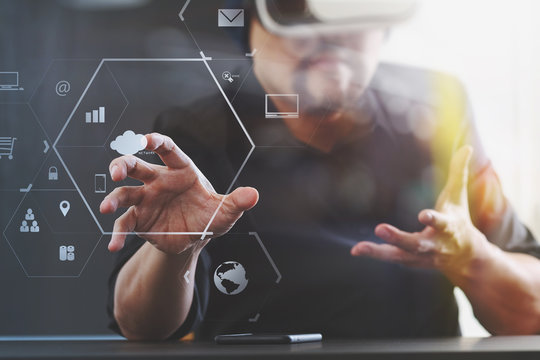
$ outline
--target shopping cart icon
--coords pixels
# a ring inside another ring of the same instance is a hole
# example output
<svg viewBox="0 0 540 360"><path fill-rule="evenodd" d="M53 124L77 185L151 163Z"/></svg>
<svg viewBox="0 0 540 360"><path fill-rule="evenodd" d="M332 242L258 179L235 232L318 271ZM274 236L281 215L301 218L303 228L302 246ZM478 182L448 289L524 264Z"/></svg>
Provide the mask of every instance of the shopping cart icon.
<svg viewBox="0 0 540 360"><path fill-rule="evenodd" d="M0 137L0 160L2 157L7 155L10 160L13 159L13 152L15 140L17 140L17 138L7 137Z"/></svg>

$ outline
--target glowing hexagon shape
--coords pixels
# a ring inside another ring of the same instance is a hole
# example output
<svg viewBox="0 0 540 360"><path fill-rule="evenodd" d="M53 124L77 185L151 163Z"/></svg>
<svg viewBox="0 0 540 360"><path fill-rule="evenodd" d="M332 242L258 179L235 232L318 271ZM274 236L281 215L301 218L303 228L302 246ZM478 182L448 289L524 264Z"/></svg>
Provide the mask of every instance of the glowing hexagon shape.
<svg viewBox="0 0 540 360"><path fill-rule="evenodd" d="M281 274L257 232L251 232L247 234L228 234L215 241L209 242L207 249L212 265L209 272L210 280L210 294L208 307L205 317L205 321L212 322L225 323L241 319L247 323L256 323L259 319L261 313L271 294L276 291L281 279ZM241 270L241 275L246 279L232 279L232 285L241 287L235 288L227 288L228 279L223 280L223 285L215 274L224 266L236 263ZM244 298L242 303L249 304L242 308L238 308L239 298Z"/></svg>
<svg viewBox="0 0 540 360"><path fill-rule="evenodd" d="M4 232L7 241L24 271L28 277L79 277L102 236L99 232L95 223L91 221L81 200L76 191L65 194L59 192L31 191L26 194L14 213ZM62 201L69 201L70 206L69 211L63 214L59 206Z"/></svg>
<svg viewBox="0 0 540 360"><path fill-rule="evenodd" d="M57 137L60 130L65 123L95 70L99 60L71 60L63 59L61 60L53 60L32 96L29 103L45 131L52 140Z"/></svg>
<svg viewBox="0 0 540 360"><path fill-rule="evenodd" d="M234 159L234 173L230 177L230 185L216 189L220 192L229 193L253 150L254 144L210 68L211 58L206 57L201 52L201 58L159 59L102 59L93 76L55 142L54 148L90 213L103 234L111 234L114 220L118 215L102 215L99 211L99 205L105 196L119 186L141 184L132 178L120 183L113 183L109 176L108 168L110 161L116 157L121 156L115 142L121 136L131 132L135 135L148 133L155 130L154 119L159 118L166 108L188 106L194 99L192 90L197 87L218 94L224 106L232 112L237 122L229 125L243 137L243 159ZM153 163L161 163L157 155L146 151L140 151L135 154L146 161ZM207 230L213 220L213 216L205 227L189 234L208 235ZM178 236L187 233L173 233ZM203 124L209 128L213 124ZM179 121L187 121L190 119L179 119ZM218 213L220 205L213 214ZM185 91L177 91L181 87Z"/></svg>
<svg viewBox="0 0 540 360"><path fill-rule="evenodd" d="M50 150L48 140L32 111L26 104L3 104L0 108L0 190L18 190L21 188L26 188L32 181L36 173Z"/></svg>

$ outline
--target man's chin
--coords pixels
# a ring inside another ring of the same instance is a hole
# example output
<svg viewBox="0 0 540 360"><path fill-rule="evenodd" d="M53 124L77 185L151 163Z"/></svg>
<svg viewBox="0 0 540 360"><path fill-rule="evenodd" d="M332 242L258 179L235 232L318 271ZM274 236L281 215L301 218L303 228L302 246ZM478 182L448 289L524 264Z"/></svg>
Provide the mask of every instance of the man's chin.
<svg viewBox="0 0 540 360"><path fill-rule="evenodd" d="M317 119L319 126L330 125L339 122L346 110L343 106L336 104L330 104L327 102L319 106L315 106L304 108L300 110L301 115L314 119Z"/></svg>
<svg viewBox="0 0 540 360"><path fill-rule="evenodd" d="M308 104L304 100L304 104L307 108L319 111L324 111L328 113L340 113L352 111L359 106L361 97L365 90L356 88L345 92L340 89L333 89L308 96Z"/></svg>

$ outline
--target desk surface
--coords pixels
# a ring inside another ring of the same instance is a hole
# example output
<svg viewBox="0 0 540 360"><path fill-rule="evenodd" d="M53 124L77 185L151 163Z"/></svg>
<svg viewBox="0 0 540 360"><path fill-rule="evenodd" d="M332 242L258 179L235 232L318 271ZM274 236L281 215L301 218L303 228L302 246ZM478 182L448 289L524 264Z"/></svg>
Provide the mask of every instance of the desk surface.
<svg viewBox="0 0 540 360"><path fill-rule="evenodd" d="M0 359L156 359L255 359L259 360L268 359L393 359L510 359L540 358L540 336L467 338L387 340L328 340L321 343L310 343L290 345L218 345L211 343L169 343L112 341L0 341Z"/></svg>

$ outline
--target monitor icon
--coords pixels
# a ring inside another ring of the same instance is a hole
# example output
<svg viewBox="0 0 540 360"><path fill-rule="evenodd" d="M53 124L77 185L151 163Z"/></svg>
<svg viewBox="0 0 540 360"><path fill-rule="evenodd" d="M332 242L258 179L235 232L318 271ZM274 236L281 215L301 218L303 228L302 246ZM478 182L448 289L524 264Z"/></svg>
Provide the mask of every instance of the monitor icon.
<svg viewBox="0 0 540 360"><path fill-rule="evenodd" d="M0 91L3 90L10 90L12 91L25 90L21 87L19 87L19 73L17 72L0 72Z"/></svg>
<svg viewBox="0 0 540 360"><path fill-rule="evenodd" d="M299 118L299 94L265 94L265 118ZM292 104L296 107L295 111L285 112L273 108L273 99L281 101L286 101Z"/></svg>

